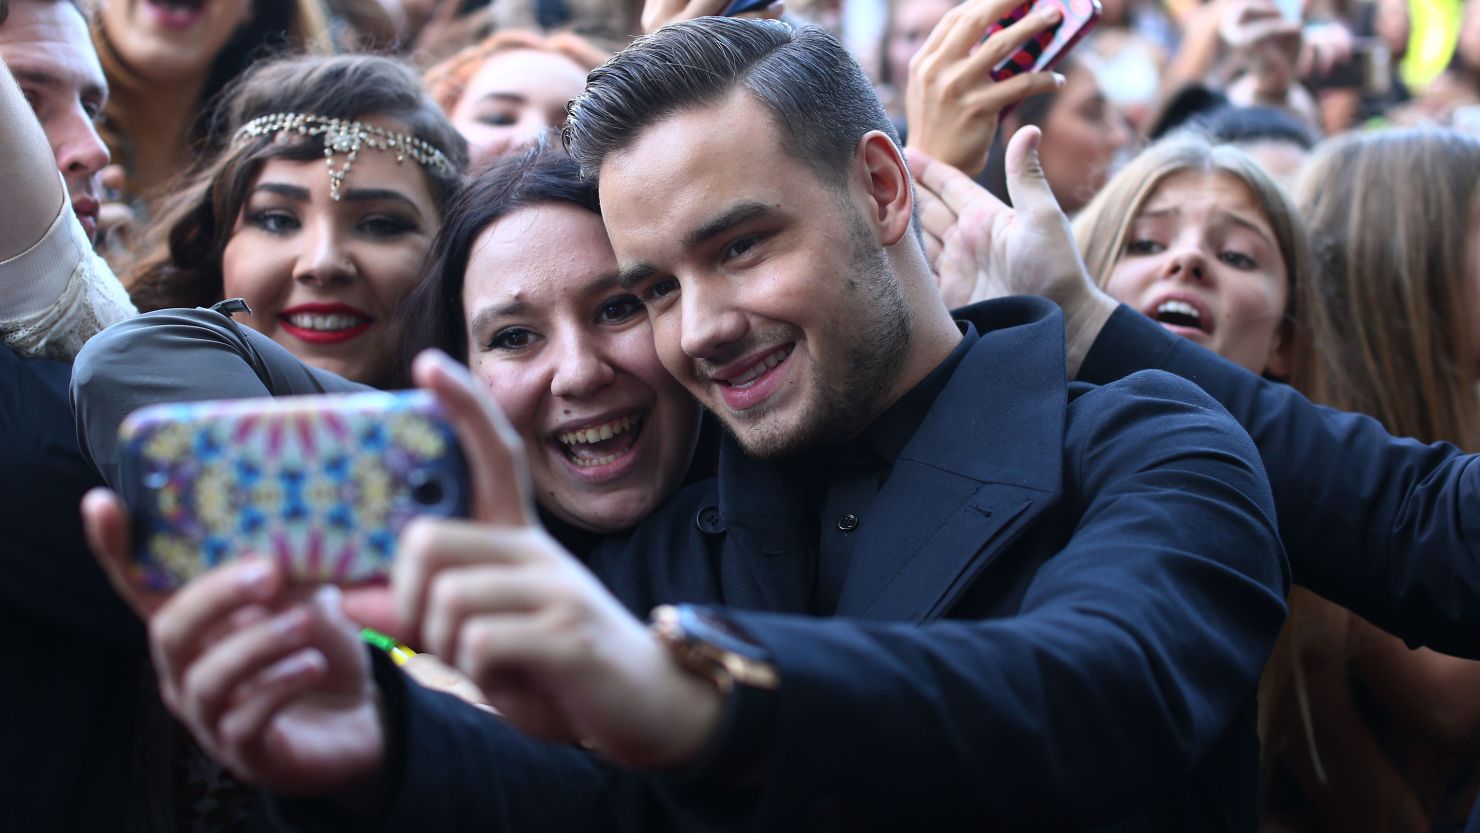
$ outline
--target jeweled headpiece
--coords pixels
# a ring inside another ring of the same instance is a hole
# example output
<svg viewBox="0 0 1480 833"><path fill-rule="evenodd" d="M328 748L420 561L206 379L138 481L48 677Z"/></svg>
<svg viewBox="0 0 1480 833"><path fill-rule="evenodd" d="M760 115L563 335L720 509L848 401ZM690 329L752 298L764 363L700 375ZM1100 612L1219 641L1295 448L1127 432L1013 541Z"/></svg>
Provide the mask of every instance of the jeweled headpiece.
<svg viewBox="0 0 1480 833"><path fill-rule="evenodd" d="M330 192L332 200L339 201L341 186L363 147L394 153L399 164L409 157L425 167L437 169L445 173L451 171L451 163L442 151L425 141L408 134L395 132L367 123L307 114L279 113L259 117L242 126L236 133L232 142L233 149L256 138L275 135L278 142L288 143L296 135L308 137L321 135L330 182ZM345 154L344 162L336 168L334 157L338 154Z"/></svg>

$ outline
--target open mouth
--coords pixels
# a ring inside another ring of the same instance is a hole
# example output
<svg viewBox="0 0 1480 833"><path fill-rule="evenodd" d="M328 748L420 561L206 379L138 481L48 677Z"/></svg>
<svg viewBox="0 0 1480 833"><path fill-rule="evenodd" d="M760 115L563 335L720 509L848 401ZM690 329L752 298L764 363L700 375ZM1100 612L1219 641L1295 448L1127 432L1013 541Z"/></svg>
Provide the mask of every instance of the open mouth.
<svg viewBox="0 0 1480 833"><path fill-rule="evenodd" d="M143 0L145 4L159 22L171 28L185 28L192 25L203 16L208 0Z"/></svg>
<svg viewBox="0 0 1480 833"><path fill-rule="evenodd" d="M645 416L633 414L608 421L556 434L553 439L564 457L577 468L588 469L611 465L630 453L641 435L645 422Z"/></svg>
<svg viewBox="0 0 1480 833"><path fill-rule="evenodd" d="M794 345L787 345L767 355L743 372L725 381L731 387L744 390L754 386L757 380L770 370L786 359Z"/></svg>
<svg viewBox="0 0 1480 833"><path fill-rule="evenodd" d="M1212 324L1210 317L1197 307L1186 301L1178 299L1168 299L1156 305L1148 315L1157 322L1171 327L1202 331L1206 334L1211 334Z"/></svg>

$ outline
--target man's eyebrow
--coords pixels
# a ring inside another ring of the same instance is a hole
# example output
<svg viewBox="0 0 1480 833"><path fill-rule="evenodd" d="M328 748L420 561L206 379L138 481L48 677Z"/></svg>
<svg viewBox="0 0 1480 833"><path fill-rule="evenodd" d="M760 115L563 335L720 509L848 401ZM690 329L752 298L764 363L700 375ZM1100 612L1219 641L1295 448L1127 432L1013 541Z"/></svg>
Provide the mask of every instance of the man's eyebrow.
<svg viewBox="0 0 1480 833"><path fill-rule="evenodd" d="M46 71L23 67L11 67L12 74L18 83L44 87L57 87L64 86L64 79L56 74ZM79 90L79 95L85 99L103 100L107 98L107 93L102 86L92 83L84 83Z"/></svg>
<svg viewBox="0 0 1480 833"><path fill-rule="evenodd" d="M755 219L771 212L773 208L763 203L752 201L744 201L733 206L718 216L711 219L684 237L683 246L684 250L691 250L737 226Z"/></svg>
<svg viewBox="0 0 1480 833"><path fill-rule="evenodd" d="M621 269L617 275L617 283L623 290L629 290L638 283L656 274L658 270L651 264L643 262Z"/></svg>
<svg viewBox="0 0 1480 833"><path fill-rule="evenodd" d="M345 202L368 202L382 200L390 200L402 203L414 212L418 218L422 215L421 211L409 197L395 190L387 189L355 188L342 192L341 197Z"/></svg>

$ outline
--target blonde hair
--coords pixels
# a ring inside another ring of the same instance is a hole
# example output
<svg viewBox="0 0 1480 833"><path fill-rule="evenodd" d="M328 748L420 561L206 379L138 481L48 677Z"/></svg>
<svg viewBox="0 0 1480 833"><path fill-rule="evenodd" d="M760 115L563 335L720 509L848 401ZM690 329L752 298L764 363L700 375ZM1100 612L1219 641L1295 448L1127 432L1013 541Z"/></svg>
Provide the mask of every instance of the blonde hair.
<svg viewBox="0 0 1480 833"><path fill-rule="evenodd" d="M559 33L547 36L521 30L502 30L440 62L426 71L423 76L423 85L444 112L451 114L469 84L491 57L499 53L518 50L528 50L551 53L565 57L588 73L611 56L580 36L569 33Z"/></svg>
<svg viewBox="0 0 1480 833"><path fill-rule="evenodd" d="M1321 307L1312 296L1310 249L1302 221L1285 190L1257 163L1233 145L1216 144L1197 134L1183 133L1170 136L1141 151L1110 180L1073 221L1073 231L1091 277L1102 287L1106 285L1127 244L1136 218L1164 181L1175 174L1188 171L1229 176L1244 185L1260 207L1275 236L1275 242L1285 268L1289 290L1283 330L1290 348L1293 382L1300 387L1315 348L1312 332L1320 329L1314 320L1324 316Z"/></svg>
<svg viewBox="0 0 1480 833"><path fill-rule="evenodd" d="M1480 140L1455 131L1424 128L1351 135L1335 140L1318 151L1301 182L1298 201L1306 218L1321 282L1320 295L1329 311L1318 370L1307 395L1324 404L1374 416L1392 433L1432 441L1451 441L1472 452L1480 448L1480 400L1476 384L1477 336L1471 332L1467 313L1477 301L1467 292L1466 245L1480 174Z"/></svg>

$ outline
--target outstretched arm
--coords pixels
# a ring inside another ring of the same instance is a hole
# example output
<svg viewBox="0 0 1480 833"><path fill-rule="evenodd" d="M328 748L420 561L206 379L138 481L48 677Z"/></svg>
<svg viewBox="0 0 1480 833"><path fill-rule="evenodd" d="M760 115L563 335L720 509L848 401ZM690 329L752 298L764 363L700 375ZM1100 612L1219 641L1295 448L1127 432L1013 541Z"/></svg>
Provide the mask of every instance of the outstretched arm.
<svg viewBox="0 0 1480 833"><path fill-rule="evenodd" d="M66 194L46 137L20 87L4 60L0 57L0 147L6 150L0 154L0 179L6 198L0 201L0 261L5 261L25 251L42 238L66 203ZM4 310L0 310L0 320L5 317Z"/></svg>

